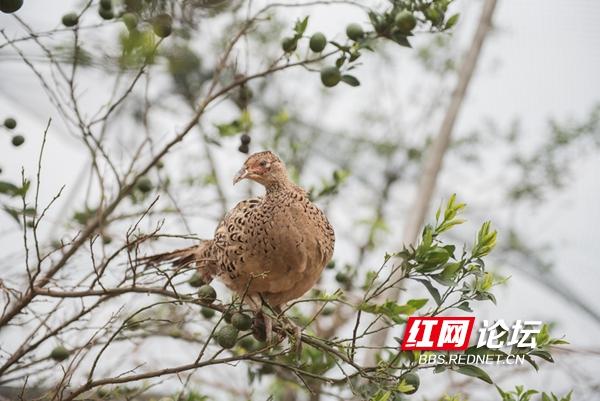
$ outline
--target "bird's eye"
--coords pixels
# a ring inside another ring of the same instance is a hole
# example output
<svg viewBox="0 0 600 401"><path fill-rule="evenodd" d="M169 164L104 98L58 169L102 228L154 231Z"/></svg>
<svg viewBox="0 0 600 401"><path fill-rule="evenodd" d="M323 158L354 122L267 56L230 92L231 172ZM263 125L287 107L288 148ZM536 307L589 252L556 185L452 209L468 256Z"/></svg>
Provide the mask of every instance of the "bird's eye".
<svg viewBox="0 0 600 401"><path fill-rule="evenodd" d="M262 167L265 167L267 165L267 161L266 160L262 160L260 163L261 168Z"/></svg>

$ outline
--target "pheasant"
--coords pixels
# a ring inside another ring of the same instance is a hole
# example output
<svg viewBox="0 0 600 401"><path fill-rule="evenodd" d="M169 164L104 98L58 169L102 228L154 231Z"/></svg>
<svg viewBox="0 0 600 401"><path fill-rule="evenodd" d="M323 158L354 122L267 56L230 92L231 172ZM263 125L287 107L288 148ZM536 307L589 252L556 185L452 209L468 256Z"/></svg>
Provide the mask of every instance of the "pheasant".
<svg viewBox="0 0 600 401"><path fill-rule="evenodd" d="M266 192L264 196L241 201L227 213L216 229L213 239L204 241L192 247L142 258L148 264L169 262L178 267L195 265L204 281L208 282L217 277L230 289L241 296L259 316L264 301L275 311L279 311L282 305L303 295L315 285L323 269L332 257L335 239L333 228L322 211L311 202L306 192L289 179L285 165L275 154L268 150L250 155L233 180L233 185L246 178L265 186ZM269 339L273 323L263 315L265 336Z"/></svg>

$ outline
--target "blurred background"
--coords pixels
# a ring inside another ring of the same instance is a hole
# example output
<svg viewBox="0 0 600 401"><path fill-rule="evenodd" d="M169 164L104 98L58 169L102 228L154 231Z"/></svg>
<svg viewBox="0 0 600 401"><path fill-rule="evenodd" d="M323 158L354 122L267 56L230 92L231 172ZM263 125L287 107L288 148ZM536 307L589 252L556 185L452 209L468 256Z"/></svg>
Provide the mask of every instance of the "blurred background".
<svg viewBox="0 0 600 401"><path fill-rule="evenodd" d="M498 231L498 246L486 261L491 272L509 280L495 289L497 304L481 303L475 310L476 319L539 320L552 324L555 337L564 336L571 344L555 354L555 364L544 363L538 373L529 366L489 368L490 375L503 388L520 384L561 394L574 389L573 399L599 400L600 338L600 272L596 255L600 232L600 78L600 3L592 0L499 0L452 134L425 221L433 221L435 209L453 193L467 205L466 223L448 235L451 242L473 244L475 230L488 219ZM286 162L293 178L313 194L336 228L335 269L325 271L320 288L332 292L380 265L384 253L401 250L406 224L411 215L428 147L437 135L485 2L456 0L446 14L461 13L453 30L437 33L422 30L411 37L412 50L389 41L378 41L373 52L364 51L353 74L361 86L338 85L328 89L321 84L317 65L290 69L253 81L211 105L195 128L162 158L162 166L146 173L151 189L136 192L99 233L103 248L94 251L104 256L123 243L127 229L160 194L150 214L138 226L147 231L162 223L161 233L210 239L218 220L235 202L262 191L256 184L231 185L231 179L248 155L240 151L240 134L250 135L249 152L272 149ZM270 2L184 1L174 21L174 34L164 39L152 64L140 72L135 48L127 54L127 29L121 21L100 19L95 2L80 18L79 53L73 54L73 33L60 24L64 13L84 10L89 2L26 0L15 16L0 13L0 121L12 116L18 123L13 130L0 128L0 180L19 183L22 175L35 180L40 149L49 118L39 195L40 204L45 205L65 186L38 229L39 241L45 248L74 237L99 203L114 197L118 189L112 168L122 174L139 169L190 122L194 105L210 82L213 69L239 23ZM276 7L234 47L223 80L260 71L281 56L281 38L290 34L297 19L310 16L306 34L321 31L331 40L344 42L346 24L358 23L369 29L365 8L386 9L388 1L352 2L316 1ZM192 376L204 393L217 399L265 398L286 399L273 382L264 378L256 388L248 388L245 370L226 366ZM0 198L6 213L0 213L0 279L13 287L23 283L23 231L9 209L21 207L18 200ZM63 115L56 104L71 105L69 86L64 84L54 63L62 64L68 76L74 56L80 63L72 84L83 121L95 121L122 95L127 97L111 115L92 126L114 166L102 160L94 167L78 126ZM185 362L187 344L156 337L132 349L116 347L131 358L125 365L163 366ZM445 393L464 392L471 400L498 397L494 387L460 377L424 374L417 399L438 399ZM0 331L2 353L20 344L24 335L18 326ZM153 242L145 251L168 250L194 243L181 238L168 238ZM165 378L156 388L159 394L178 388L177 378ZM123 361L116 350L103 369L113 371ZM220 369L234 376L239 384L220 385ZM10 142L13 135L22 134L26 142L16 147ZM76 268L55 279L76 280ZM9 41L30 36L28 31L42 33L36 40ZM119 305L98 312L94 319L110 315ZM411 297L427 293L408 284ZM306 58L306 45L290 58ZM349 330L343 323L332 323L338 333ZM89 249L73 261L89 261ZM50 341L39 350L48 353L55 344ZM73 333L65 333L59 341L68 343Z"/></svg>

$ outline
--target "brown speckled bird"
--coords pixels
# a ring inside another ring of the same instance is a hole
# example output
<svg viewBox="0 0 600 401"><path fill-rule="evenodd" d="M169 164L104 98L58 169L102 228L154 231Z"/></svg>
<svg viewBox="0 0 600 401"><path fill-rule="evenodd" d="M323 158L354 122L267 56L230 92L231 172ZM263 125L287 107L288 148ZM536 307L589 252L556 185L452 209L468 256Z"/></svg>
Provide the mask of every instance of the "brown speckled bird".
<svg viewBox="0 0 600 401"><path fill-rule="evenodd" d="M216 277L223 281L228 288L241 295L245 293L247 301L258 312L264 299L275 310L287 302L299 298L315 285L323 269L332 257L335 242L334 231L323 212L310 201L306 192L289 179L284 163L269 150L250 155L233 180L234 185L245 178L259 183L265 187L267 193L262 197L252 198L240 202L228 212L218 226L212 240L206 240L193 247L144 258L145 262L170 262L178 266L195 264L204 281L209 281ZM266 331L270 333L270 322L265 322L269 326Z"/></svg>

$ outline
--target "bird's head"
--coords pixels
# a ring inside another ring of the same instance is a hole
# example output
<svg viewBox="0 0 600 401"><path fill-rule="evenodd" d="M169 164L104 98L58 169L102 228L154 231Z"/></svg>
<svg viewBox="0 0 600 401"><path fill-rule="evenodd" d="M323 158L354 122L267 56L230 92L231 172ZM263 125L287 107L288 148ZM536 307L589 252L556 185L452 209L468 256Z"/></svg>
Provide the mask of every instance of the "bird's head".
<svg viewBox="0 0 600 401"><path fill-rule="evenodd" d="M233 182L234 186L238 182L244 179L249 179L259 183L268 188L279 185L287 181L287 172L284 163L275 154L270 151L265 151L253 154L248 157L243 166L238 172L234 178Z"/></svg>

